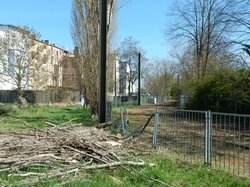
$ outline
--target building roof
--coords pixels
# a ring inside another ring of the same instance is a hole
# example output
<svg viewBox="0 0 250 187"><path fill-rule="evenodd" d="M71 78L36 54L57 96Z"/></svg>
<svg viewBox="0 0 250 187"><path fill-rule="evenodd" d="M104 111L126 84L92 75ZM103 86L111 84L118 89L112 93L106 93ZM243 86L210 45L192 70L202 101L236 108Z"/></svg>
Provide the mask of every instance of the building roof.
<svg viewBox="0 0 250 187"><path fill-rule="evenodd" d="M5 24L0 24L0 27L9 27L15 29L17 29L21 27L13 26L15 25Z"/></svg>
<svg viewBox="0 0 250 187"><path fill-rule="evenodd" d="M63 52L69 54L67 53L71 53L69 51L57 46L53 43L49 43L49 40L37 40L36 38L36 41L50 46L53 47L57 48L63 51ZM8 27L12 29L17 30L21 28L21 27L16 26L9 24L0 24L0 27Z"/></svg>

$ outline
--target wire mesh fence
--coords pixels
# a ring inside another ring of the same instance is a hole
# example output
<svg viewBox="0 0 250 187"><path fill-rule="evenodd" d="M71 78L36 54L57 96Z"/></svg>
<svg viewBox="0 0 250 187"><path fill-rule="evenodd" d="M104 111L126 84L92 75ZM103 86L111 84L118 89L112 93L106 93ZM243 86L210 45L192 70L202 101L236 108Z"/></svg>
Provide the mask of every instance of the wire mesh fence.
<svg viewBox="0 0 250 187"><path fill-rule="evenodd" d="M146 117L142 119L137 123L136 124L130 121L131 118L129 117L127 109L124 107L120 107L120 116L113 120L111 125L110 126L111 133L116 134L116 136L121 136L124 141L134 146L136 145L137 149L141 151L146 154L147 154L152 151L152 135L154 123L153 119L155 115L155 113L150 112Z"/></svg>
<svg viewBox="0 0 250 187"><path fill-rule="evenodd" d="M223 169L231 173L236 175L250 177L250 115L239 115L235 114L219 113L207 111L179 110L175 108L159 108L156 113L155 118L153 138L153 146L158 148L162 151L173 157L193 163L205 163L219 169Z"/></svg>
<svg viewBox="0 0 250 187"><path fill-rule="evenodd" d="M61 88L56 88L58 89L39 90L33 91L35 90L24 90L23 92L23 96L29 104L30 103L39 103L37 104L44 103L75 103L79 101L80 95L79 91L69 90ZM18 98L19 96L17 92L17 90L0 90L0 102L3 103L13 103L18 102Z"/></svg>
<svg viewBox="0 0 250 187"><path fill-rule="evenodd" d="M212 159L213 165L217 168L222 168L233 174L243 176L241 175L250 177L250 115L245 115L221 113L212 112Z"/></svg>
<svg viewBox="0 0 250 187"><path fill-rule="evenodd" d="M158 120L157 137L157 143L156 140L153 144L168 154L175 157L193 162L203 162L204 154L205 134L204 136L205 130L205 112L199 111L191 111L177 110L169 108L160 108L158 111L159 116ZM157 124L157 117L156 122Z"/></svg>

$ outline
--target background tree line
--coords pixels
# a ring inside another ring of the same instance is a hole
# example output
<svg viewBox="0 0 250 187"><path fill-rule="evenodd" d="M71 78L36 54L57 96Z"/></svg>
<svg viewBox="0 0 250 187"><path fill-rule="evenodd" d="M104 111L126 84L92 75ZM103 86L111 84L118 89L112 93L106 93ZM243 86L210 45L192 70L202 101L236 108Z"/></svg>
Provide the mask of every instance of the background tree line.
<svg viewBox="0 0 250 187"><path fill-rule="evenodd" d="M171 43L173 47L170 60L163 60L169 63L159 70L151 74L146 83L146 87L152 92L160 92L164 88L166 94L177 96L181 94L192 96L187 106L193 109L212 109L227 112L234 112L249 113L250 109L249 91L250 87L249 59L250 51L250 1L246 0L186 0L188 1L178 0L171 8L167 15L172 21L165 29L167 42ZM234 106L237 101L239 111L235 111ZM159 59L154 62L159 66ZM167 66L171 63L171 68Z"/></svg>
<svg viewBox="0 0 250 187"><path fill-rule="evenodd" d="M249 63L250 45L249 40L250 20L250 1L246 0L179 0L174 4L168 14L172 21L166 28L166 39L171 43L174 48L171 59L155 59L148 68L152 70L148 72L145 81L145 88L153 94L162 94L176 96L180 94L185 94L197 99L190 100L189 106L198 108L194 101L199 102L198 94L200 98L214 97L221 98L237 97L238 101L248 103L248 91L242 87L237 88L236 82L249 89ZM75 44L78 48L78 68L81 79L80 80L81 89L85 96L89 100L93 115L97 113L98 99L97 100L98 90L98 39L99 7L95 0L74 0L72 12L72 36ZM108 89L113 90L114 81L112 73L114 72L114 61L118 51L120 59L124 64L127 64L130 70L126 77L130 82L129 86L133 85L137 79L136 54L140 48L137 41L132 38L125 39L119 50L114 46L116 26L116 14L118 10L118 1L114 0L108 0L108 22L107 26L108 46L108 63L107 67ZM212 92L208 95L198 89L204 89L204 85L211 84L211 89L206 88L206 92ZM215 107L216 103L211 103L211 107ZM211 80L217 80L218 85ZM242 89L236 93L234 90ZM244 77L243 81L239 77Z"/></svg>
<svg viewBox="0 0 250 187"><path fill-rule="evenodd" d="M99 2L95 0L73 0L72 17L72 24L71 28L72 32L72 36L76 50L77 66L80 88L81 92L88 101L93 115L97 115L98 103L99 65L98 58L99 49L98 45L99 41ZM142 53L142 61L145 62L146 60L144 52L139 46L137 41L131 37L126 38L121 44L119 48L116 43L117 19L117 12L119 8L124 5L127 1L118 2L118 0L107 0L107 65L106 69L107 79L107 92L113 92L115 83L116 85L117 83L114 77L115 72L117 71L115 62L119 56L120 68L125 70L125 75L120 79L126 79L129 83L127 89L130 91L138 78L138 53Z"/></svg>
<svg viewBox="0 0 250 187"><path fill-rule="evenodd" d="M72 24L71 31L74 44L77 48L76 59L77 57L77 66L78 72L80 79L79 78L80 89L86 100L88 100L91 110L92 115L96 115L98 111L98 91L99 69L98 55L99 51L99 25L100 21L99 8L99 1L93 0L73 0L72 17ZM108 0L107 3L108 10L107 11L107 46L108 50L107 73L107 77L112 77L112 69L115 56L112 51L112 42L114 42L116 26L116 22L117 0ZM108 79L109 84L112 84L109 78Z"/></svg>
<svg viewBox="0 0 250 187"><path fill-rule="evenodd" d="M172 14L175 18L178 17L178 21L172 24L167 32L172 34L170 39L180 42L178 44L184 44L185 48L179 48L182 53L176 54L178 72L181 82L180 87L183 93L192 96L188 104L189 108L196 109L212 109L225 112L237 112L248 113L250 104L249 81L248 56L247 52L250 37L249 32L249 10L250 6L249 1L238 0L234 1L226 0L193 0L180 4L176 4ZM238 105L237 110L235 105Z"/></svg>

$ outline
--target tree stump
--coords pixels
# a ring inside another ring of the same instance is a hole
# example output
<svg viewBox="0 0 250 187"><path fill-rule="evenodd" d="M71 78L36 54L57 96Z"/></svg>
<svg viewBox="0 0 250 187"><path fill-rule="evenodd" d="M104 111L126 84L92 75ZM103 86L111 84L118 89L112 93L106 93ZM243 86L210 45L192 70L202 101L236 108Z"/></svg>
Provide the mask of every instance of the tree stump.
<svg viewBox="0 0 250 187"><path fill-rule="evenodd" d="M27 100L23 97L19 96L18 100L18 104L22 107L27 107L28 105Z"/></svg>

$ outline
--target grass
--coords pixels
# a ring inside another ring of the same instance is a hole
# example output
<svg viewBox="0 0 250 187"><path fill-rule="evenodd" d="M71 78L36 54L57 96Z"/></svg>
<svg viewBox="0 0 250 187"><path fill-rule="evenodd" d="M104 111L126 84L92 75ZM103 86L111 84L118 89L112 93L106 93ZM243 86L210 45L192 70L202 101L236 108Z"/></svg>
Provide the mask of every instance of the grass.
<svg viewBox="0 0 250 187"><path fill-rule="evenodd" d="M95 120L90 117L90 113L89 109L81 107L76 105L68 106L51 106L47 105L39 106L30 106L26 108L18 108L13 105L7 106L6 107L7 112L0 116L1 125L0 132L15 131L23 130L27 128L27 125L37 128L49 127L44 122L49 122L55 124L59 124L63 123L68 122L73 119L73 123L83 123L84 126L91 126L97 123L97 120Z"/></svg>
<svg viewBox="0 0 250 187"><path fill-rule="evenodd" d="M43 187L48 186L83 187L109 186L107 187L118 186L124 187L133 186L143 187L146 186L188 186L196 187L205 186L240 186L238 187L250 186L250 179L242 178L230 175L224 172L200 165L193 165L177 160L170 159L165 156L156 154L145 156L139 156L134 159L141 159L148 163L153 163L157 165L151 166L147 165L143 167L122 167L115 169L113 168L89 171L81 171L76 176L72 175L64 178L60 177L55 177L47 179L41 180L37 177L38 181L32 186ZM31 106L27 108L21 109L10 106L9 105L8 112L0 117L1 122L0 128L0 132L4 132L12 130L20 131L24 129L23 122L27 122L30 126L39 127L46 127L43 121L49 121L53 123L63 123L75 118L78 118L73 122L78 123L82 123L87 126L90 126L98 122L90 118L90 114L88 109L77 106L67 106L63 107L55 106ZM0 172L0 186L28 186L19 182L25 178L19 177L8 177L8 172ZM25 168L31 172L41 171L46 173L46 168L31 168Z"/></svg>
<svg viewBox="0 0 250 187"><path fill-rule="evenodd" d="M199 187L204 186L241 186L250 186L250 180L245 179L232 176L220 171L211 169L204 166L194 165L190 165L163 157L155 156L149 158L142 158L148 162L155 163L157 166L147 166L142 168L138 168L127 169L121 168L117 170L109 170L93 171L88 179L84 181L78 181L69 183L65 186L71 187L90 186L120 186L124 187L131 186L136 186L140 187L147 186L195 186Z"/></svg>
<svg viewBox="0 0 250 187"><path fill-rule="evenodd" d="M151 156L149 157L140 157L144 160L149 163L154 163L157 165L155 166L135 167L131 168L124 167L117 169L105 169L93 171L89 171L88 173L78 174L76 177L72 176L67 178L55 177L51 179L38 182L34 185L39 187L52 186L79 187L90 187L103 186L112 187L119 186L124 187L133 186L137 187L152 186L186 186L199 187L203 186L212 187L222 186L237 187L246 187L250 186L250 180L229 175L221 171L212 169L201 165L191 165L182 162L157 155ZM9 178L6 174L0 174L0 183L3 187L5 183L6 184L14 186L26 186L17 183L20 178L14 177Z"/></svg>

